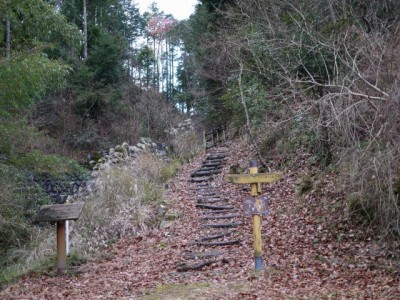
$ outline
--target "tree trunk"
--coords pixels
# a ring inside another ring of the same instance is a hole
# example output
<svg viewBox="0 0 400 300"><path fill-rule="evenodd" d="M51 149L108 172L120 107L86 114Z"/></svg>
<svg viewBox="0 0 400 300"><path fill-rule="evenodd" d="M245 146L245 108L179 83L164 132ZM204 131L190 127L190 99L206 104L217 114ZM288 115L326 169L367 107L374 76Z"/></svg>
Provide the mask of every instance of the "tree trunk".
<svg viewBox="0 0 400 300"><path fill-rule="evenodd" d="M157 71L156 63L158 64L156 56L156 39L154 35L153 40L153 53L154 57L153 68L154 66L153 75L153 84L155 88L156 85L156 73L157 75L156 69Z"/></svg>
<svg viewBox="0 0 400 300"><path fill-rule="evenodd" d="M337 21L335 12L332 1L329 1L329 8L332 20L334 21L332 22L336 22Z"/></svg>
<svg viewBox="0 0 400 300"><path fill-rule="evenodd" d="M95 26L99 25L97 23L97 5L95 8L95 14L94 18Z"/></svg>
<svg viewBox="0 0 400 300"><path fill-rule="evenodd" d="M347 9L346 0L342 0L342 4L343 16L346 20L347 18Z"/></svg>
<svg viewBox="0 0 400 300"><path fill-rule="evenodd" d="M85 61L88 55L88 40L87 23L87 0L83 0L83 26L84 44L84 49L83 58Z"/></svg>
<svg viewBox="0 0 400 300"><path fill-rule="evenodd" d="M166 45L165 46L166 55L165 56L166 60L165 65L166 70L165 83L165 98L166 102L169 102L169 53L168 49L169 45L168 36L167 34L165 41Z"/></svg>
<svg viewBox="0 0 400 300"><path fill-rule="evenodd" d="M6 59L9 60L10 60L11 46L11 30L10 19L8 16L6 19Z"/></svg>
<svg viewBox="0 0 400 300"><path fill-rule="evenodd" d="M170 69L170 99L172 102L173 96L174 78L174 48L172 45L171 52L170 50L171 54L170 64L171 62Z"/></svg>

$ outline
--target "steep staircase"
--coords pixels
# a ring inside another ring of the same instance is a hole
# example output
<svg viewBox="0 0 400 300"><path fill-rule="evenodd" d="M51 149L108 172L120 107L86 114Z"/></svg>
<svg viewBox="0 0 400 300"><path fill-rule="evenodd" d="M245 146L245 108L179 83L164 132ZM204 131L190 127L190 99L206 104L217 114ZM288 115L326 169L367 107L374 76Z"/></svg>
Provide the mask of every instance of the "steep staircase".
<svg viewBox="0 0 400 300"><path fill-rule="evenodd" d="M222 187L221 177L229 155L227 148L221 146L216 148L215 147L213 152L207 155L200 168L193 172L189 180L191 189L195 196L197 215L201 225L198 229L198 233L196 239L190 242L191 250L184 254L181 261L177 264L177 272L184 272L194 270L199 270L205 267L218 263L228 263L228 253L236 251L242 240L240 227L243 225L243 218L238 206L231 202L224 194ZM217 183L215 178L219 178Z"/></svg>

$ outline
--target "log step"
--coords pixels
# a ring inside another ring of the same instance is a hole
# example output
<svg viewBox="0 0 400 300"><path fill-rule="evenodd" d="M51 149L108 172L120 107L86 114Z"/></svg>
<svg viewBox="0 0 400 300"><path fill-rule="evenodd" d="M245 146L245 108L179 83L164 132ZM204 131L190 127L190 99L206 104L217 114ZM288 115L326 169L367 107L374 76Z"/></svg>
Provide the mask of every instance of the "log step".
<svg viewBox="0 0 400 300"><path fill-rule="evenodd" d="M198 202L196 203L203 204L209 204L223 202L228 202L228 200L227 199L215 198L211 198L209 199L198 199Z"/></svg>
<svg viewBox="0 0 400 300"><path fill-rule="evenodd" d="M196 204L196 208L204 209L219 210L223 210L232 209L235 207L228 205L230 206L218 206L203 204L198 204L200 203Z"/></svg>
<svg viewBox="0 0 400 300"><path fill-rule="evenodd" d="M195 187L196 189L201 190L199 189L204 189L209 187L208 183L202 182L198 183L197 183Z"/></svg>
<svg viewBox="0 0 400 300"><path fill-rule="evenodd" d="M209 181L213 180L213 177L199 177L195 178L192 178L190 181L194 183L208 182Z"/></svg>
<svg viewBox="0 0 400 300"><path fill-rule="evenodd" d="M226 253L226 251L210 251L208 252L189 252L184 254L184 258L189 259L194 259L203 258L214 257L222 255Z"/></svg>
<svg viewBox="0 0 400 300"><path fill-rule="evenodd" d="M211 176L211 175L218 174L222 172L221 170L209 170L205 171L197 171L191 174L192 179L194 177Z"/></svg>
<svg viewBox="0 0 400 300"><path fill-rule="evenodd" d="M217 193L211 192L206 192L202 193L197 193L198 196L203 197L211 197L209 196L216 197L217 195Z"/></svg>
<svg viewBox="0 0 400 300"><path fill-rule="evenodd" d="M186 264L182 264L178 267L176 268L177 272L185 272L195 270L199 270L207 266L213 265L211 264L218 262L214 260L208 260L210 261L201 262L194 264L190 265Z"/></svg>
<svg viewBox="0 0 400 300"><path fill-rule="evenodd" d="M205 216L200 218L200 220L207 220L224 219L228 219L240 217L242 216L239 214L231 214L229 215L223 215L215 216L213 215L209 216L211 215L207 215Z"/></svg>
<svg viewBox="0 0 400 300"><path fill-rule="evenodd" d="M201 211L202 215L215 214L232 213L239 212L237 211L239 210L231 208L233 209L214 210L205 210Z"/></svg>
<svg viewBox="0 0 400 300"><path fill-rule="evenodd" d="M205 164L211 164L215 163L218 164L222 164L225 162L221 159L216 159L212 160L207 160L202 163Z"/></svg>
<svg viewBox="0 0 400 300"><path fill-rule="evenodd" d="M227 156L226 155L221 153L222 154L218 154L210 155L205 159L208 160L223 159Z"/></svg>
<svg viewBox="0 0 400 300"><path fill-rule="evenodd" d="M223 166L222 165L218 165L218 166L205 167L203 166L199 169L196 171L206 171L219 170L223 168Z"/></svg>
<svg viewBox="0 0 400 300"><path fill-rule="evenodd" d="M242 223L244 222L234 222L232 223L222 223L210 224L206 224L202 225L202 228L228 228L237 227L244 224Z"/></svg>
<svg viewBox="0 0 400 300"><path fill-rule="evenodd" d="M227 232L217 233L213 235L201 237L196 240L196 242L204 242L212 240L219 239L225 237L231 236L234 233L238 231L229 231Z"/></svg>
<svg viewBox="0 0 400 300"><path fill-rule="evenodd" d="M227 240L229 241L213 242L197 242L198 245L205 246L215 246L213 247L220 246L225 246L238 244L242 241L238 240Z"/></svg>
<svg viewBox="0 0 400 300"><path fill-rule="evenodd" d="M221 166L222 168L221 163L206 163L201 166L206 167L214 167Z"/></svg>

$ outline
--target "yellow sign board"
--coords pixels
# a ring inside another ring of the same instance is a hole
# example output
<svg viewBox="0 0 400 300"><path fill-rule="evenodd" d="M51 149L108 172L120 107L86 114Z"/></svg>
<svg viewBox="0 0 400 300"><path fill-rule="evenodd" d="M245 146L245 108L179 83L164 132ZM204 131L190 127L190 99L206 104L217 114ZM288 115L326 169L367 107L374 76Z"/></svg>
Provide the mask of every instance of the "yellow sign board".
<svg viewBox="0 0 400 300"><path fill-rule="evenodd" d="M279 180L283 178L283 173L259 173L255 174L229 174L225 176L227 181L231 183L241 184L260 183L269 183L274 182Z"/></svg>

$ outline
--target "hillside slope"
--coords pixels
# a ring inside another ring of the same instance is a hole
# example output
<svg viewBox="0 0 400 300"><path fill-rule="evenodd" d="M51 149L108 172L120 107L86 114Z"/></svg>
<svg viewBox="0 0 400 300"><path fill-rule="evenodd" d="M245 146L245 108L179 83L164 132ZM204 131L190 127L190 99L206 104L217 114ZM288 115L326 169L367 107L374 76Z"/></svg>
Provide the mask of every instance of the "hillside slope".
<svg viewBox="0 0 400 300"><path fill-rule="evenodd" d="M345 208L339 193L335 193L335 175L329 174L315 181L311 191L305 196L297 196L295 191L299 186L300 175L312 172L303 167L294 170L286 169L283 181L263 187L263 192L270 197L270 214L262 219L264 271L258 273L254 271L252 227L251 218L240 216L237 223L244 222L236 227L239 244L216 247L199 246L194 243L199 237L204 222L200 218L204 215L196 207L196 200L200 195L199 183L190 182L190 175L201 167L206 155L201 155L183 167L172 183L167 196L170 201L169 215L177 217L173 222L163 222L164 228L145 231L134 238L119 240L103 258L71 269L67 275L60 277L32 273L0 292L0 299L38 298L43 299L104 299L269 299L302 298L313 299L330 298L353 299L400 299L400 276L398 267L389 259L391 252L383 247L381 242L374 240L372 232L352 227L346 220ZM251 155L239 141L213 151L226 154L222 170L207 186L241 213L241 200L249 194L249 189L224 182L223 177L232 165L247 166ZM222 256L199 270L185 271L181 269L184 256L198 250L205 251L223 251ZM299 165L303 160L298 156Z"/></svg>

